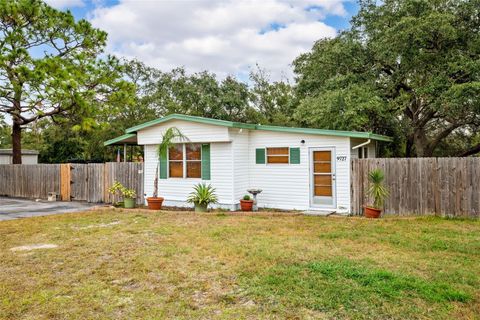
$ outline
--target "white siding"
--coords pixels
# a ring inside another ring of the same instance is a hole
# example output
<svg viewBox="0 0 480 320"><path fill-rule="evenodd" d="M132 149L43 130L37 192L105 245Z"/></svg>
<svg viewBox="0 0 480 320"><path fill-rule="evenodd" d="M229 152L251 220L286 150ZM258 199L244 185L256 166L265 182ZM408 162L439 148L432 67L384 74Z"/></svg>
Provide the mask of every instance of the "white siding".
<svg viewBox="0 0 480 320"><path fill-rule="evenodd" d="M192 142L225 142L230 141L229 133L227 127L218 126L200 123L197 123L179 120L172 120L138 131L137 136L138 144L141 145L158 144L160 141L164 131L171 127L176 127Z"/></svg>
<svg viewBox="0 0 480 320"><path fill-rule="evenodd" d="M234 203L238 204L240 199L246 194L248 194L246 190L249 188L249 165L250 157L254 157L254 152L253 154L249 153L249 130L230 129L230 135L232 139L233 163L233 180L234 182L233 187Z"/></svg>
<svg viewBox="0 0 480 320"><path fill-rule="evenodd" d="M345 137L324 136L263 131L251 131L249 136L250 172L249 187L261 188L263 192L258 196L258 206L276 208L305 210L310 208L310 169L309 148L326 147L335 147L335 158L339 156L347 156L345 161L336 161L336 183L337 211L348 211L350 207L350 139ZM266 147L301 147L300 164L255 164L255 149ZM305 144L301 145L301 140L305 140Z"/></svg>
<svg viewBox="0 0 480 320"><path fill-rule="evenodd" d="M22 155L22 164L37 164L38 162L38 155L30 154L26 155ZM0 155L0 164L12 164L13 162L13 156L11 155L5 154L7 155Z"/></svg>
<svg viewBox="0 0 480 320"><path fill-rule="evenodd" d="M174 178L159 179L159 196L165 198L165 205L183 206L187 205L185 201L189 194L197 183L205 182L210 184L214 187L219 198L219 206L227 208L232 208L233 202L233 187L232 152L231 143L226 142L210 144L211 170L211 180ZM149 197L153 195L153 184L158 161L157 149L157 145L146 145L144 150L145 162L145 173L144 188L146 196Z"/></svg>

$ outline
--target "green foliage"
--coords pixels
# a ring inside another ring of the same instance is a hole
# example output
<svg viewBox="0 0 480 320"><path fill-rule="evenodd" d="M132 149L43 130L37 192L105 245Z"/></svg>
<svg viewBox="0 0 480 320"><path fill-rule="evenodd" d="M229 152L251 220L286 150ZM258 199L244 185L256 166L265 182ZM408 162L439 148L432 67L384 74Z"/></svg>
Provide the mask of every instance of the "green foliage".
<svg viewBox="0 0 480 320"><path fill-rule="evenodd" d="M388 189L383 185L384 178L384 174L382 170L378 169L373 169L375 170L370 171L368 175L369 186L367 192L374 200L373 205L375 208L382 209L384 202L384 200L388 197L389 193Z"/></svg>
<svg viewBox="0 0 480 320"><path fill-rule="evenodd" d="M409 156L456 155L467 155L480 151L480 143L475 140L480 124L480 21L477 17L480 6L480 0L455 1L441 0L436 1L416 0L390 0L379 2L367 0L361 2L360 11L352 20L352 28L339 34L336 38L320 40L314 45L311 51L298 57L293 63L297 79L296 92L300 103L294 114L295 119L305 125L336 129L371 131L396 137L395 146L402 146L402 150L392 150L396 154ZM456 147L444 149L445 142Z"/></svg>
<svg viewBox="0 0 480 320"><path fill-rule="evenodd" d="M212 203L216 203L218 202L218 198L216 194L215 193L215 188L214 188L209 184L204 183L200 183L194 186L194 191L190 193L189 197L187 198L187 202L197 204L204 205L208 205Z"/></svg>
<svg viewBox="0 0 480 320"><path fill-rule="evenodd" d="M31 123L49 117L58 122L73 116L82 118L79 125L90 126L94 123L93 118L103 108L107 109L112 105L121 101L125 104L129 103L133 87L122 78L121 64L115 58L108 56L100 60L106 43L107 33L92 27L88 21L84 20L75 21L72 13L57 10L38 0L0 0L0 42L0 76L3 80L0 86L0 112L10 115L12 122L14 157L20 154L21 130Z"/></svg>
<svg viewBox="0 0 480 320"><path fill-rule="evenodd" d="M251 200L250 194L249 196L248 194L243 196L243 200L248 200L246 201Z"/></svg>
<svg viewBox="0 0 480 320"><path fill-rule="evenodd" d="M116 195L114 194L120 195L124 198L134 198L136 197L136 193L134 189L131 189L127 188L119 182L117 181L115 181L113 185L108 189L108 193Z"/></svg>
<svg viewBox="0 0 480 320"><path fill-rule="evenodd" d="M170 148L174 146L175 143L184 141L188 141L188 137L185 136L178 128L174 127L170 127L163 133L161 142L160 143L157 148L157 153L160 158L162 154L166 154Z"/></svg>

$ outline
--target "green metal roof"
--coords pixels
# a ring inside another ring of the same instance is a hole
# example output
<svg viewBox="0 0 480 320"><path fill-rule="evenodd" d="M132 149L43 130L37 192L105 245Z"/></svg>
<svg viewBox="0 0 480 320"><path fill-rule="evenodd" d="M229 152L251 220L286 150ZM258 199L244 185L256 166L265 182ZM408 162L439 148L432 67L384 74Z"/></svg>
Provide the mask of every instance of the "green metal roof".
<svg viewBox="0 0 480 320"><path fill-rule="evenodd" d="M252 124L248 124L237 122L207 118L195 116L191 116L179 114L170 114L170 115L147 122L130 128L126 129L126 133L136 132L145 128L158 124L166 122L170 120L181 120L200 123L216 125L221 126L238 128L255 129L256 125Z"/></svg>
<svg viewBox="0 0 480 320"><path fill-rule="evenodd" d="M133 134L143 129L172 120L181 120L193 122L229 127L236 128L243 128L253 130L260 130L280 132L322 135L370 139L381 141L390 142L394 140L390 137L368 132L346 131L319 129L309 128L287 127L267 125L259 125L236 122L193 116L178 114L170 114L170 115L144 123L127 129L126 131L127 135L122 136L105 142L105 145L113 144L122 140L129 134Z"/></svg>
<svg viewBox="0 0 480 320"><path fill-rule="evenodd" d="M135 137L136 139L136 133L129 133L118 137L108 140L104 142L104 146L112 145L117 144L124 144L124 141Z"/></svg>

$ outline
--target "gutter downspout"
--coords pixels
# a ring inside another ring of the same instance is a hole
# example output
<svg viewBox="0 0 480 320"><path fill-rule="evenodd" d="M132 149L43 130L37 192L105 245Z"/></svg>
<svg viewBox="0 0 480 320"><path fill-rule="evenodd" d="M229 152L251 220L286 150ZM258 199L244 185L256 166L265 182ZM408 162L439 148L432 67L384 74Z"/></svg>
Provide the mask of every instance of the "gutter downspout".
<svg viewBox="0 0 480 320"><path fill-rule="evenodd" d="M360 144L353 147L352 146L352 150L354 150L369 144L371 143L371 139L369 139L365 142Z"/></svg>

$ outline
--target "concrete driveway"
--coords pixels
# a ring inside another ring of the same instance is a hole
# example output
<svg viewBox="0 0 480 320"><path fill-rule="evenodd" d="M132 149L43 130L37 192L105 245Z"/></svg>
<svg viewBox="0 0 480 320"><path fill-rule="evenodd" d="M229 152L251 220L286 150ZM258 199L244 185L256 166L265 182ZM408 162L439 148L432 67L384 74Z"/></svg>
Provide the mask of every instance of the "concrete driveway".
<svg viewBox="0 0 480 320"><path fill-rule="evenodd" d="M28 217L42 216L47 215L66 213L70 212L85 211L97 205L84 202L57 202L39 201L23 199L0 197L0 221L5 220L9 220Z"/></svg>

